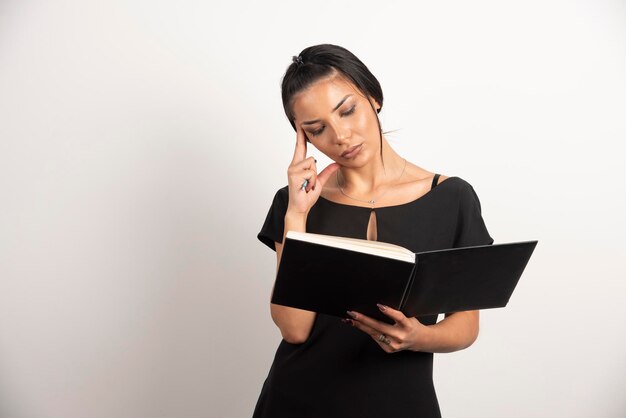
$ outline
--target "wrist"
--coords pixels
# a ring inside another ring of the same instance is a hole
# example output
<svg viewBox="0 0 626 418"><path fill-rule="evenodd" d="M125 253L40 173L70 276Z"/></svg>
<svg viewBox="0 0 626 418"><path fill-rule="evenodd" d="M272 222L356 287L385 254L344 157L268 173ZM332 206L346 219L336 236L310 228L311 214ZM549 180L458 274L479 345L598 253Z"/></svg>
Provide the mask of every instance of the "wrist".
<svg viewBox="0 0 626 418"><path fill-rule="evenodd" d="M302 232L306 232L306 224L308 213L296 212L291 212L288 210L285 215L284 221L285 223L285 231L292 230Z"/></svg>
<svg viewBox="0 0 626 418"><path fill-rule="evenodd" d="M421 328L418 339L411 345L410 350L418 352L431 352L432 342L435 337L436 330L431 326L427 325L423 325Z"/></svg>

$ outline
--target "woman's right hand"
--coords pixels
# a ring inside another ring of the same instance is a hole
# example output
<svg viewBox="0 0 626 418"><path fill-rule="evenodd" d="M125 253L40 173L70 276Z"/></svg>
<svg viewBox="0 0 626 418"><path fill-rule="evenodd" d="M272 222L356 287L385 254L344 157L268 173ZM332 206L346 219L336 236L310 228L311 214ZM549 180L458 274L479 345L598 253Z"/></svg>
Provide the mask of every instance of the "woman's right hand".
<svg viewBox="0 0 626 418"><path fill-rule="evenodd" d="M317 201L324 185L333 173L340 168L339 164L335 162L330 164L318 174L314 157L310 157L306 158L307 144L304 131L300 125L296 123L296 144L293 158L291 163L288 168L288 178L289 200L287 212L296 213L307 215L311 208ZM304 191L302 185L307 178L309 181Z"/></svg>

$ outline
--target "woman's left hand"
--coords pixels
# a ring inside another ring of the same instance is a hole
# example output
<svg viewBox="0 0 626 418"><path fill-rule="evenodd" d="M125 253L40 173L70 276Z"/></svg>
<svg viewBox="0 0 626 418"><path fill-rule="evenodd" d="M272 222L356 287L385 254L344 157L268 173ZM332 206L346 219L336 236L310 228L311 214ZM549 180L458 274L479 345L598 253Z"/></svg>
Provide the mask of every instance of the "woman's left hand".
<svg viewBox="0 0 626 418"><path fill-rule="evenodd" d="M347 312L352 319L347 319L343 321L351 324L372 337L386 353L393 353L403 350L420 351L424 347L424 343L429 333L429 327L420 323L415 317L407 318L402 312L383 305L377 304L380 310L386 315L394 320L395 324L391 325L386 323L372 318L358 312L352 311ZM386 339L381 338L382 333Z"/></svg>

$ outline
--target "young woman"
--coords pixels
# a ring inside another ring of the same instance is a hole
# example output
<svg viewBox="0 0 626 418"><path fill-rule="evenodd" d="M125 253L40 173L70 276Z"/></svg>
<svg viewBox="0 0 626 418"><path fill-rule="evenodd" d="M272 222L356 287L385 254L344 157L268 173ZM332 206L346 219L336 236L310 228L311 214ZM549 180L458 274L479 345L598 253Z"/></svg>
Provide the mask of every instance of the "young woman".
<svg viewBox="0 0 626 418"><path fill-rule="evenodd" d="M275 251L279 264L285 235L288 230L301 231L396 243L415 252L494 243L482 219L479 199L472 186L461 177L436 174L407 161L392 149L383 134L378 116L383 104L383 95L379 82L356 56L341 46L323 44L306 48L290 63L282 82L282 97L285 113L296 133L295 152L287 170L288 185L277 190L258 239ZM433 353L443 353L466 349L476 340L479 329L479 311L448 313L437 323L438 316L406 317L402 312L380 305L379 309L395 321L393 326L356 312L346 312L345 319L270 303L272 317L283 337L255 408L254 418L351 417L441 417L440 409L432 379ZM308 142L335 162L318 172L314 157L306 157Z"/></svg>

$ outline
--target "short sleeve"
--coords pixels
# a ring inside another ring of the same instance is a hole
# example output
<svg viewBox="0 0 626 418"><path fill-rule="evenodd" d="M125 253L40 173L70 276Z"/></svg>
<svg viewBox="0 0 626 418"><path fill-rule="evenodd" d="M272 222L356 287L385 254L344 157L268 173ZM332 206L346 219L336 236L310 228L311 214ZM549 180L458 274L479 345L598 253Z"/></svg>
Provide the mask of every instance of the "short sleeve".
<svg viewBox="0 0 626 418"><path fill-rule="evenodd" d="M489 245L493 244L494 240L489 234L481 213L481 203L472 185L466 182L462 189L461 187L457 228L455 239L454 248L461 247L484 245Z"/></svg>
<svg viewBox="0 0 626 418"><path fill-rule="evenodd" d="M259 240L273 250L276 251L275 242L283 242L284 226L284 218L286 213L288 202L288 185L276 191L273 200L266 216L263 226L257 236Z"/></svg>

